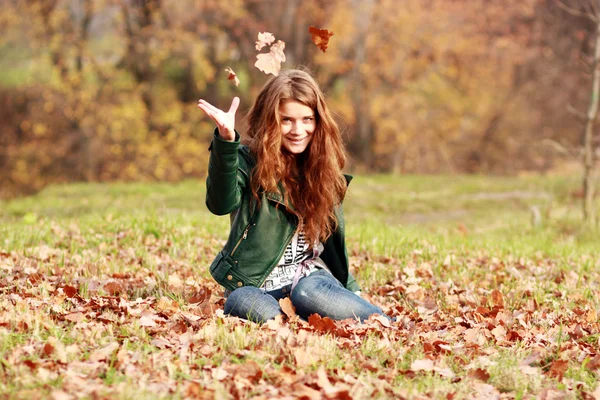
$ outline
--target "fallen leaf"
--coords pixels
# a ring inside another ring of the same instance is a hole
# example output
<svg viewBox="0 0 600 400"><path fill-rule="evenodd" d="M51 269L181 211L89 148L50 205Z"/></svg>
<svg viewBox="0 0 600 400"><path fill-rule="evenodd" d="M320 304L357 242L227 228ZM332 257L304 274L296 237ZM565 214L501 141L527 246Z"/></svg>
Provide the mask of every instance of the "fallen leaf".
<svg viewBox="0 0 600 400"><path fill-rule="evenodd" d="M259 32L258 35L258 41L256 41L255 48L258 51L262 50L262 48L268 45L271 45L275 40L275 38L273 34L269 32Z"/></svg>
<svg viewBox="0 0 600 400"><path fill-rule="evenodd" d="M178 321L170 326L170 331L171 331L177 334L182 334L188 331L188 326L182 321Z"/></svg>
<svg viewBox="0 0 600 400"><path fill-rule="evenodd" d="M379 322L383 327L387 328L391 328L391 324L390 319L383 315L379 314L374 314L369 317L369 320L373 320Z"/></svg>
<svg viewBox="0 0 600 400"><path fill-rule="evenodd" d="M293 354L296 362L296 366L301 368L315 364L319 360L314 357L302 347L298 347L293 350Z"/></svg>
<svg viewBox="0 0 600 400"><path fill-rule="evenodd" d="M327 50L330 37L335 33L329 31L326 29L320 29L313 26L309 26L309 32L311 35L311 40L318 48L324 52Z"/></svg>
<svg viewBox="0 0 600 400"><path fill-rule="evenodd" d="M209 288L203 287L199 287L201 288L197 290L190 295L188 296L187 301L189 303L202 303L209 300L211 296L212 292Z"/></svg>
<svg viewBox="0 0 600 400"><path fill-rule="evenodd" d="M281 69L281 63L287 61L284 53L285 45L283 41L279 40L271 46L269 53L262 53L257 55L257 60L254 65L256 67L260 70L267 74L274 74L276 77Z"/></svg>
<svg viewBox="0 0 600 400"><path fill-rule="evenodd" d="M143 327L155 327L156 325L156 323L153 317L148 315L143 315L139 320L139 325Z"/></svg>
<svg viewBox="0 0 600 400"><path fill-rule="evenodd" d="M78 322L82 321L85 317L83 313L79 312L74 312L76 313L71 313L64 316L65 320L72 322Z"/></svg>
<svg viewBox="0 0 600 400"><path fill-rule="evenodd" d="M54 347L52 344L48 343L46 343L43 348L43 355L46 357L51 357L54 351Z"/></svg>
<svg viewBox="0 0 600 400"><path fill-rule="evenodd" d="M240 83L240 81L235 72L229 67L228 67L224 70L229 73L228 78L228 80L230 80L234 81L234 84L238 87Z"/></svg>
<svg viewBox="0 0 600 400"><path fill-rule="evenodd" d="M434 364L432 360L428 359L420 359L412 362L411 365L410 369L415 372L422 371L433 371L434 369Z"/></svg>
<svg viewBox="0 0 600 400"><path fill-rule="evenodd" d="M470 371L469 370L468 376L472 378L478 379L484 382L488 381L490 377L490 374L485 370L481 368L477 368Z"/></svg>
<svg viewBox="0 0 600 400"><path fill-rule="evenodd" d="M309 325L313 326L317 331L328 333L335 333L337 328L334 321L328 317L322 317L317 314L313 314L309 316L308 321Z"/></svg>
<svg viewBox="0 0 600 400"><path fill-rule="evenodd" d="M67 285L67 286L62 287L63 291L68 298L72 298L78 295L78 291L77 288L70 286Z"/></svg>
<svg viewBox="0 0 600 400"><path fill-rule="evenodd" d="M297 317L295 310L295 308L292 303L289 297L285 297L281 299L280 298L279 303L280 307L289 319L293 319L293 318Z"/></svg>
<svg viewBox="0 0 600 400"><path fill-rule="evenodd" d="M495 289L491 291L491 296L492 304L496 307L503 309L505 305L504 299L502 294L499 290Z"/></svg>
<svg viewBox="0 0 600 400"><path fill-rule="evenodd" d="M261 367L253 360L249 360L238 366L235 370L233 374L237 377L241 377L246 379L253 383L258 383L263 374Z"/></svg>
<svg viewBox="0 0 600 400"><path fill-rule="evenodd" d="M225 369L221 367L218 367L211 370L211 372L212 378L219 381L223 380L229 376L229 374Z"/></svg>
<svg viewBox="0 0 600 400"><path fill-rule="evenodd" d="M555 360L551 365L549 371L548 370L548 375L555 378L560 381L563 379L564 374L566 371L568 367L568 361L566 360Z"/></svg>
<svg viewBox="0 0 600 400"><path fill-rule="evenodd" d="M111 296L115 296L124 292L123 286L119 283L114 281L110 281L103 286L104 290Z"/></svg>
<svg viewBox="0 0 600 400"><path fill-rule="evenodd" d="M102 361L106 360L111 356L113 352L119 348L119 344L116 342L111 342L111 343L103 347L92 352L89 357L89 361Z"/></svg>

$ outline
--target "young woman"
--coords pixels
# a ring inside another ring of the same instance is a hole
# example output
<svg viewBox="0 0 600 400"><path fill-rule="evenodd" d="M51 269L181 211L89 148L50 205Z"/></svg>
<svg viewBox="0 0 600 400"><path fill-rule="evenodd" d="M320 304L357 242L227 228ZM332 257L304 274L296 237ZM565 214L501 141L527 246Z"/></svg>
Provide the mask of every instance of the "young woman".
<svg viewBox="0 0 600 400"><path fill-rule="evenodd" d="M217 215L230 215L231 229L227 242L209 268L214 279L226 289L225 313L261 323L282 313L277 300L289 295L299 317L306 319L314 313L334 319L358 318L362 320L375 313L382 314L381 310L360 297L360 288L348 270L348 262L344 234L344 220L341 205L351 177L341 173L346 160L340 132L329 111L320 88L310 74L301 70L284 70L264 85L247 117L247 145L240 145L240 137L235 128L235 114L240 102L239 98L234 97L228 112L223 111L201 99L198 105L217 125L212 141L208 175L206 203L210 211Z"/></svg>

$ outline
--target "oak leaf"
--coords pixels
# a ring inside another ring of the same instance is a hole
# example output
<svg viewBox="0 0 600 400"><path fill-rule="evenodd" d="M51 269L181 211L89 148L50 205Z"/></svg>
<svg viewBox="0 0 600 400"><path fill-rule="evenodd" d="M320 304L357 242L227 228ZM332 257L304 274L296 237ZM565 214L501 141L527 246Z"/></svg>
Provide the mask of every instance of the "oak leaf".
<svg viewBox="0 0 600 400"><path fill-rule="evenodd" d="M262 71L266 74L274 74L276 77L281 69L281 63L287 61L284 53L285 45L283 41L279 40L271 46L269 53L262 53L257 55L257 60L254 65L257 68Z"/></svg>
<svg viewBox="0 0 600 400"><path fill-rule="evenodd" d="M309 26L309 32L311 35L311 40L318 48L324 52L327 50L330 37L334 35L334 33L325 29L320 29L313 26Z"/></svg>
<svg viewBox="0 0 600 400"><path fill-rule="evenodd" d="M261 49L267 45L271 45L275 40L275 38L273 34L269 32L259 32L258 35L258 41L256 41L255 47L257 51L263 50Z"/></svg>
<svg viewBox="0 0 600 400"><path fill-rule="evenodd" d="M239 86L240 82L240 81L235 72L229 67L228 67L224 70L229 73L228 78L228 80L232 80L236 86L237 87Z"/></svg>

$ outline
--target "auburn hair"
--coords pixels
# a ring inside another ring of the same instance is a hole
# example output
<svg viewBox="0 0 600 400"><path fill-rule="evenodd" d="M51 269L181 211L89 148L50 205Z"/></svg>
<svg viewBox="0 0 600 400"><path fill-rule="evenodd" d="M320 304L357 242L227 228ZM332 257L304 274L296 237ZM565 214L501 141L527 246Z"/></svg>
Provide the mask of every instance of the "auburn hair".
<svg viewBox="0 0 600 400"><path fill-rule="evenodd" d="M248 147L256 160L251 179L251 189L254 197L259 200L261 191L280 193L283 197L285 206L297 216L307 239L312 243L316 240L325 241L337 227L338 222L334 212L335 207L342 202L347 186L342 170L345 164L346 157L340 131L327 106L322 92L314 78L304 70L292 69L282 71L266 83L257 97L246 118L246 131ZM280 106L288 100L296 101L314 110L316 126L308 146L302 154L296 155L283 151Z"/></svg>

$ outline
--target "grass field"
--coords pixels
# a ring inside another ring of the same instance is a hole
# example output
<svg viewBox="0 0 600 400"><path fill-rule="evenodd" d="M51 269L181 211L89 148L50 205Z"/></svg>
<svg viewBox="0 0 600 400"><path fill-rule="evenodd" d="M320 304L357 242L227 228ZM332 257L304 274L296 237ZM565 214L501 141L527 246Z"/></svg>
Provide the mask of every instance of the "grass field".
<svg viewBox="0 0 600 400"><path fill-rule="evenodd" d="M397 319L391 324L375 318L362 325L352 321L302 320L292 316L260 326L222 315L222 292L208 276L208 266L227 236L228 218L212 216L204 207L204 182L190 181L177 184L79 184L49 187L36 196L0 203L0 398L115 398L323 398L334 399L361 398L518 398L600 398L596 388L600 363L600 271L600 241L594 231L582 227L579 201L571 195L579 185L578 178L516 178L413 176L354 177L345 204L348 249L353 272L363 287L364 296Z"/></svg>

